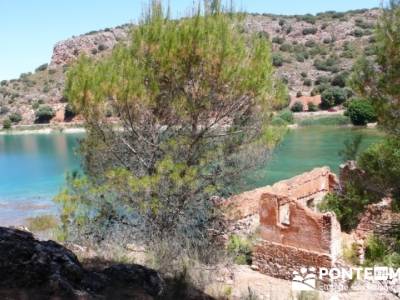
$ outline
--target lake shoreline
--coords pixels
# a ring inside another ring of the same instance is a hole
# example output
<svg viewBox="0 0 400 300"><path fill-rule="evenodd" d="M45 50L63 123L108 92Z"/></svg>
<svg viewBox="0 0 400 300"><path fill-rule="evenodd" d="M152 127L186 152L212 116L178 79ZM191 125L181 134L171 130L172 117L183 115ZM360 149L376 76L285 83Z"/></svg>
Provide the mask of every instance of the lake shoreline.
<svg viewBox="0 0 400 300"><path fill-rule="evenodd" d="M45 124L23 125L17 125L10 129L6 130L1 130L0 135L11 135L32 134L41 134L62 133L67 134L82 133L86 132L85 128L83 123L58 123L56 124Z"/></svg>

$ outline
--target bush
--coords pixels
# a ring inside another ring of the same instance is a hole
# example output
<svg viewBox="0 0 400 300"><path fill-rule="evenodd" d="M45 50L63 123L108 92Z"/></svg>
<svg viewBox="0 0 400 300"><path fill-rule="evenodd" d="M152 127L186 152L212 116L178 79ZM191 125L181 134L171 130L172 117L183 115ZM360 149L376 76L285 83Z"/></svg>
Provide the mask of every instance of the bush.
<svg viewBox="0 0 400 300"><path fill-rule="evenodd" d="M273 66L278 67L282 66L283 64L283 59L282 55L278 53L274 53L272 56L272 60Z"/></svg>
<svg viewBox="0 0 400 300"><path fill-rule="evenodd" d="M350 34L356 37L362 37L364 34L363 30L359 29L356 29Z"/></svg>
<svg viewBox="0 0 400 300"><path fill-rule="evenodd" d="M98 51L103 51L107 49L107 46L103 44L100 44L98 47Z"/></svg>
<svg viewBox="0 0 400 300"><path fill-rule="evenodd" d="M7 118L8 119L4 119L3 122L3 129L10 129L12 125L12 122Z"/></svg>
<svg viewBox="0 0 400 300"><path fill-rule="evenodd" d="M272 43L280 44L280 45L284 43L285 39L281 37L276 36L272 38Z"/></svg>
<svg viewBox="0 0 400 300"><path fill-rule="evenodd" d="M327 211L332 211L336 214L337 218L341 225L341 228L346 232L348 232L355 228L358 224L360 215L364 210L368 204L372 203L366 194L353 186L347 183L345 187L345 194L341 195L332 193L327 195L324 199L319 206L319 209L324 212Z"/></svg>
<svg viewBox="0 0 400 300"><path fill-rule="evenodd" d="M400 197L400 184L399 186L400 178L400 143L399 139L389 138L382 142L372 145L365 151L359 155L358 164L364 170L368 176L369 182L373 182L377 188L373 189L380 193L379 197L385 196L386 194L391 193L398 204Z"/></svg>
<svg viewBox="0 0 400 300"><path fill-rule="evenodd" d="M292 111L291 111L287 109L280 111L277 116L286 122L290 124L292 124L294 121L294 119Z"/></svg>
<svg viewBox="0 0 400 300"><path fill-rule="evenodd" d="M287 52L293 51L292 50L292 46L288 43L283 43L280 47L280 51Z"/></svg>
<svg viewBox="0 0 400 300"><path fill-rule="evenodd" d="M324 44L330 44L332 41L332 39L328 38L324 38L323 41Z"/></svg>
<svg viewBox="0 0 400 300"><path fill-rule="evenodd" d="M302 92L300 91L299 90L296 94L296 96L297 98L302 97Z"/></svg>
<svg viewBox="0 0 400 300"><path fill-rule="evenodd" d="M229 237L227 248L228 253L234 258L234 262L237 264L244 265L246 264L251 265L252 261L251 243L237 235L233 235Z"/></svg>
<svg viewBox="0 0 400 300"><path fill-rule="evenodd" d="M369 101L362 99L354 99L348 104L347 113L350 118L351 122L355 125L365 125L370 122L375 122L377 118L376 113L372 105Z"/></svg>
<svg viewBox="0 0 400 300"><path fill-rule="evenodd" d="M311 27L307 28L304 28L302 32L304 36L305 35L316 34L318 30L316 27Z"/></svg>
<svg viewBox="0 0 400 300"><path fill-rule="evenodd" d="M276 126L286 126L288 123L284 120L278 116L274 116L271 121L271 125Z"/></svg>
<svg viewBox="0 0 400 300"><path fill-rule="evenodd" d="M346 90L338 87L330 87L323 91L321 95L321 108L326 109L336 105L339 105L346 101L348 97L347 92Z"/></svg>
<svg viewBox="0 0 400 300"><path fill-rule="evenodd" d="M43 71L47 69L48 68L48 64L46 63L41 65L35 69L35 72Z"/></svg>
<svg viewBox="0 0 400 300"><path fill-rule="evenodd" d="M330 83L331 80L330 77L324 76L318 76L315 81L316 86L317 85L326 84Z"/></svg>
<svg viewBox="0 0 400 300"><path fill-rule="evenodd" d="M35 113L35 123L49 123L49 121L53 118L55 114L53 110L50 106L44 105L40 106L39 107Z"/></svg>
<svg viewBox="0 0 400 300"><path fill-rule="evenodd" d="M311 86L312 84L312 80L310 79L306 79L303 81L303 85L307 86Z"/></svg>
<svg viewBox="0 0 400 300"><path fill-rule="evenodd" d="M376 47L374 45L370 45L372 46L365 47L364 52L365 56L371 56L376 54Z"/></svg>
<svg viewBox="0 0 400 300"><path fill-rule="evenodd" d="M8 107L3 105L4 106L0 106L0 115L3 115L8 113L9 112L9 108Z"/></svg>
<svg viewBox="0 0 400 300"><path fill-rule="evenodd" d="M75 118L76 113L71 104L68 103L65 107L64 114L64 119L67 121L71 120L74 116Z"/></svg>
<svg viewBox="0 0 400 300"><path fill-rule="evenodd" d="M309 48L315 47L317 45L315 41L313 40L310 40L306 41L304 45Z"/></svg>
<svg viewBox="0 0 400 300"><path fill-rule="evenodd" d="M347 72L343 72L339 74L338 74L332 78L331 83L332 87L333 86L345 87L347 79L349 74Z"/></svg>
<svg viewBox="0 0 400 300"><path fill-rule="evenodd" d="M304 62L306 58L306 56L304 52L297 52L295 55L296 61L300 62Z"/></svg>
<svg viewBox="0 0 400 300"><path fill-rule="evenodd" d="M22 117L20 113L14 113L10 114L9 118L12 123L19 123L22 119Z"/></svg>
<svg viewBox="0 0 400 300"><path fill-rule="evenodd" d="M299 20L306 22L313 25L316 23L316 17L310 14L306 14L306 15L300 17Z"/></svg>
<svg viewBox="0 0 400 300"><path fill-rule="evenodd" d="M308 111L313 112L317 111L318 109L317 105L316 105L312 102L308 102L307 107L308 105Z"/></svg>
<svg viewBox="0 0 400 300"><path fill-rule="evenodd" d="M302 112L303 110L303 104L301 102L297 101L292 105L291 110L294 112Z"/></svg>
<svg viewBox="0 0 400 300"><path fill-rule="evenodd" d="M302 73L301 71L301 77L306 78L308 77L307 73L303 71Z"/></svg>
<svg viewBox="0 0 400 300"><path fill-rule="evenodd" d="M315 59L314 63L314 67L318 70L325 71L329 71L333 73L338 72L339 70L338 63L339 65L339 61L336 56L331 56L325 60L317 59Z"/></svg>

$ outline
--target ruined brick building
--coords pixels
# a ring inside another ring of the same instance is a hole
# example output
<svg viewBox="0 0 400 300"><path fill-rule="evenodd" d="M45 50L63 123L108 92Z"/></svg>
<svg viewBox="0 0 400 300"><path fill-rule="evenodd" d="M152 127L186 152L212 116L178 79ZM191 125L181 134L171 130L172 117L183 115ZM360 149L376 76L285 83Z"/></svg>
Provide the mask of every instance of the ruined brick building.
<svg viewBox="0 0 400 300"><path fill-rule="evenodd" d="M326 167L322 167L287 180L281 181L273 185L253 190L232 197L223 204L227 207L227 218L233 225L231 229L235 232L247 233L258 229L259 237L253 250L253 267L265 274L291 280L293 271L305 266L324 267L331 267L336 261L340 253L340 238L341 232L339 223L333 213L320 213L315 209L326 194L337 188L338 182L336 176Z"/></svg>

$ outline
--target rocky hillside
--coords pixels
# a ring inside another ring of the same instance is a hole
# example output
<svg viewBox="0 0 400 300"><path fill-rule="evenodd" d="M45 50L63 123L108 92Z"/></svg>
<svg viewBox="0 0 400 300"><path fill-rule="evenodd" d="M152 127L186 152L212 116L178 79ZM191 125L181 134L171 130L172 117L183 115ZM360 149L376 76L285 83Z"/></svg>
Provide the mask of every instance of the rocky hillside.
<svg viewBox="0 0 400 300"><path fill-rule="evenodd" d="M264 15L251 14L245 16L243 31L247 33L256 32L271 41L273 50L273 62L277 69L277 75L287 82L291 96L299 95L320 94L328 86L336 86L345 89L345 79L356 57L360 55L373 55L374 40L372 36L374 25L379 14L379 9L350 11L345 13L329 12L313 15L292 16ZM0 122L7 127L14 124L53 123L62 122L73 119L70 115L64 116L66 100L63 96L64 76L69 64L82 54L100 58L110 52L117 43L125 41L129 34L129 24L115 28L92 32L57 43L54 48L51 62L38 67L34 73L24 73L17 79L0 81Z"/></svg>

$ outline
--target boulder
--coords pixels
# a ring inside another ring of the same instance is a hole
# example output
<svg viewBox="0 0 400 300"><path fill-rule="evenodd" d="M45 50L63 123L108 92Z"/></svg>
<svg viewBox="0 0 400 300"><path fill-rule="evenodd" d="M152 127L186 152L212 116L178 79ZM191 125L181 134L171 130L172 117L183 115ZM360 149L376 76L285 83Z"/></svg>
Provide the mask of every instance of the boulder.
<svg viewBox="0 0 400 300"><path fill-rule="evenodd" d="M139 265L113 265L103 270L95 271L85 269L79 261L74 253L63 246L53 241L40 241L35 239L31 233L17 229L0 227L0 299L47 299L51 298L64 299L91 299L105 296L116 290L124 290L124 286L130 291L129 296L140 294L142 299L151 299L162 294L164 290L164 281L156 271Z"/></svg>

